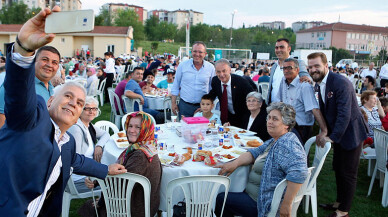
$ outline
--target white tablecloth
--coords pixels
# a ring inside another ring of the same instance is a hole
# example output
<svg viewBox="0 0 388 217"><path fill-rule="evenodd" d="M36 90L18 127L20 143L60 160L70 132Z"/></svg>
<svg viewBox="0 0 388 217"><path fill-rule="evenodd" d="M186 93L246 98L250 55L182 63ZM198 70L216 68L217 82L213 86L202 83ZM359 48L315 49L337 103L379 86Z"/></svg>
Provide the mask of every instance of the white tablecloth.
<svg viewBox="0 0 388 217"><path fill-rule="evenodd" d="M214 168L206 165L202 162L192 162L191 160L185 162L182 166L178 167L163 167L160 195L160 204L159 209L166 212L166 190L168 182L176 178L185 176L198 175L217 175L219 170L218 168ZM176 153L183 153L188 152L182 148L187 146L182 137L177 136L174 130L166 128L168 126L164 124L159 126L161 126L161 132L157 133L159 138L158 143L163 142L168 144L169 146L174 145ZM235 170L229 178L231 179L231 185L229 191L232 192L241 192L245 189L248 177L250 166L243 166ZM104 151L101 162L108 165L114 163L118 157L125 149L118 148L115 144L112 138L105 146ZM174 191L173 204L183 200L183 193L180 189L179 191ZM223 192L222 188L219 192Z"/></svg>
<svg viewBox="0 0 388 217"><path fill-rule="evenodd" d="M163 102L164 102L165 97L159 96L152 97L148 96L145 96L145 100L147 100L148 106L149 109L158 110L164 110Z"/></svg>

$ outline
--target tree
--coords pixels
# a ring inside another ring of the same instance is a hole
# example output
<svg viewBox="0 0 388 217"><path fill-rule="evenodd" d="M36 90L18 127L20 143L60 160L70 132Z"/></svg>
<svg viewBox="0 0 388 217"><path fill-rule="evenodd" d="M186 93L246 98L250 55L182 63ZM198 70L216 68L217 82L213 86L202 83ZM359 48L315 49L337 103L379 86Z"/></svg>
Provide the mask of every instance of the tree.
<svg viewBox="0 0 388 217"><path fill-rule="evenodd" d="M339 62L342 59L352 59L353 57L348 50L342 49L343 48L338 49L335 47L330 47L328 48L332 50L332 58L333 58L332 62L335 63Z"/></svg>
<svg viewBox="0 0 388 217"><path fill-rule="evenodd" d="M99 14L95 17L95 25L98 26L112 26L112 18L109 11L106 7L101 7L100 10Z"/></svg>
<svg viewBox="0 0 388 217"><path fill-rule="evenodd" d="M155 52L158 48L158 42L152 42L151 45L152 53L156 53Z"/></svg>
<svg viewBox="0 0 388 217"><path fill-rule="evenodd" d="M158 34L159 20L157 17L152 15L149 19L146 20L144 29L148 40L159 40Z"/></svg>
<svg viewBox="0 0 388 217"><path fill-rule="evenodd" d="M135 40L144 40L144 27L137 14L134 10L128 9L122 10L124 9L117 9L114 21L115 26L126 26L124 27L132 26L133 30L133 36Z"/></svg>
<svg viewBox="0 0 388 217"><path fill-rule="evenodd" d="M174 24L166 22L162 21L164 22L160 22L158 26L158 32L159 40L172 39L174 39L176 34L177 34L177 26Z"/></svg>
<svg viewBox="0 0 388 217"><path fill-rule="evenodd" d="M0 22L3 24L24 24L27 20L36 15L36 14L42 9L38 8L29 9L27 5L22 2L13 2L12 4L4 6L0 9Z"/></svg>

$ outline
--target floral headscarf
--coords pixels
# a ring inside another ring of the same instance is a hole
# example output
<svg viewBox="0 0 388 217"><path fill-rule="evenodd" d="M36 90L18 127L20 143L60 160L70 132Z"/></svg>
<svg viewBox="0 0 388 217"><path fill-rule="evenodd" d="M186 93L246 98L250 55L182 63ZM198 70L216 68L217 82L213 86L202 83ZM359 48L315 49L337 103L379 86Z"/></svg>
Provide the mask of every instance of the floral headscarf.
<svg viewBox="0 0 388 217"><path fill-rule="evenodd" d="M141 116L142 120L141 121L141 126L140 133L136 141L136 142L131 145L125 150L122 152L117 161L117 163L123 164L126 160L129 154L135 150L141 150L147 157L150 162L152 161L153 156L157 154L156 144L154 136L154 129L155 127L152 118L147 113L143 112L139 111L141 112L135 112L127 116L127 118L124 125L124 129L126 132L131 118L138 116Z"/></svg>

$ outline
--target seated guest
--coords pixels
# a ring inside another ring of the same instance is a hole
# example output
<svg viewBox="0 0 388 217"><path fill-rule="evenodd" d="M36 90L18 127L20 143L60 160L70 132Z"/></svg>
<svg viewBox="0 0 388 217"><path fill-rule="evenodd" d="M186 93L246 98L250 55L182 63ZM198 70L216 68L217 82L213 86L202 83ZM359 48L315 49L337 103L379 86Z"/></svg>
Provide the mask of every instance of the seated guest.
<svg viewBox="0 0 388 217"><path fill-rule="evenodd" d="M133 72L132 77L127 83L125 89L124 95L129 98L132 99L140 99L140 104L143 105L143 111L148 113L152 115L155 119L157 124L164 123L164 114L158 111L151 109L148 108L148 104L145 100L144 94L139 85L143 76L143 69L140 67L136 67ZM135 111L139 111L139 106L136 102L134 108ZM129 112L133 112L131 111L126 111Z"/></svg>
<svg viewBox="0 0 388 217"><path fill-rule="evenodd" d="M208 94L206 94L202 96L200 106L202 112L199 112L195 113L194 117L204 117L208 119L211 123L221 125L221 121L219 116L216 114L212 113L212 109L214 108L214 99Z"/></svg>
<svg viewBox="0 0 388 217"><path fill-rule="evenodd" d="M384 112L385 116L384 118L380 118L382 123L382 125L385 131L388 131L388 114L387 116L388 110L388 98L384 97L380 97L382 98L379 98L379 100L381 104L381 106ZM388 84L387 82L386 84Z"/></svg>
<svg viewBox="0 0 388 217"><path fill-rule="evenodd" d="M100 80L98 88L100 88L100 84L101 85L103 80L105 79L105 75L104 74L103 69L99 68L97 69L97 73L96 73L99 80Z"/></svg>
<svg viewBox="0 0 388 217"><path fill-rule="evenodd" d="M167 79L165 80L160 81L157 85L157 88L164 89L168 89L168 86L173 84L175 77L175 70L173 69L168 69L167 72Z"/></svg>
<svg viewBox="0 0 388 217"><path fill-rule="evenodd" d="M244 75L242 77L246 79L252 87L254 91L255 91L259 90L257 89L257 85L254 82L251 77L251 73L250 68L246 68L245 70L244 68Z"/></svg>
<svg viewBox="0 0 388 217"><path fill-rule="evenodd" d="M119 98L121 106L122 106L122 110L124 111L124 103L122 99L122 95L124 95L125 89L127 82L131 79L132 75L132 71L131 71L126 74L124 79L116 86L115 91L115 92ZM119 110L117 106L118 106L116 100L115 102L115 106L117 114L118 114Z"/></svg>
<svg viewBox="0 0 388 217"><path fill-rule="evenodd" d="M228 192L223 214L224 217L243 216L267 216L271 208L271 204L275 188L283 179L287 179L287 187L282 202L279 207L278 215L283 216L289 216L292 208L291 204L295 196L307 177L307 158L303 147L296 136L291 130L295 124L295 111L292 106L286 104L281 102L277 102L271 104L267 109L268 114L267 121L267 130L272 139L265 141L263 145L253 149L249 149L248 152L242 154L236 160L216 167L221 169L219 175L229 175L240 166L253 164L252 169L249 174L246 188L244 192ZM221 212L224 199L224 193L220 193L217 197L216 202L215 214L219 217Z"/></svg>
<svg viewBox="0 0 388 217"><path fill-rule="evenodd" d="M368 117L368 121L369 129L368 137L374 138L373 128L377 128L382 129L382 123L380 119L385 117L385 114L380 102L377 97L377 93L375 91L367 90L362 93L361 98L361 102L362 106L361 107L366 113ZM377 104L377 109L376 107Z"/></svg>
<svg viewBox="0 0 388 217"><path fill-rule="evenodd" d="M262 75L258 78L258 83L265 82L269 82L270 80L269 71L268 67L265 67L262 69L263 71Z"/></svg>
<svg viewBox="0 0 388 217"><path fill-rule="evenodd" d="M160 188L162 173L162 167L157 153L156 144L154 137L154 123L149 115L143 112L137 112L126 117L125 128L128 140L130 144L128 148L122 152L118 159L118 163L124 165L128 172L137 174L147 177L151 184L151 197L150 208L151 216L155 216L158 210L160 201ZM133 189L131 199L131 216L137 217L141 217L145 216L144 191L140 184L136 184ZM80 216L96 216L92 200L83 205L79 211ZM103 196L98 203L97 209L99 213L99 216L106 216L106 209ZM87 178L84 183L91 188L96 185Z"/></svg>
<svg viewBox="0 0 388 217"><path fill-rule="evenodd" d="M87 77L87 73L85 65L80 63L79 66L78 71L77 69L76 74L77 76L86 78Z"/></svg>
<svg viewBox="0 0 388 217"><path fill-rule="evenodd" d="M158 88L153 84L153 83L155 79L155 74L152 72L150 72L147 76L145 81L140 82L139 85L141 88L144 94L147 93L151 93L152 91L153 90Z"/></svg>
<svg viewBox="0 0 388 217"><path fill-rule="evenodd" d="M242 120L243 124L243 129L246 129L253 132L256 132L256 135L264 141L265 141L271 138L270 137L267 131L266 124L267 112L266 110L267 106L263 100L262 96L260 93L256 92L251 92L247 95L246 100L247 109L251 112L246 114L245 115Z"/></svg>
<svg viewBox="0 0 388 217"><path fill-rule="evenodd" d="M98 78L96 74L95 68L91 67L87 69L87 79L86 88L88 93L91 87L92 83L96 80L98 80Z"/></svg>
<svg viewBox="0 0 388 217"><path fill-rule="evenodd" d="M374 89L375 84L376 82L374 78L372 76L368 75L369 76L366 76L364 81L363 83L363 87L361 91L361 93L362 93L367 90L369 90L373 91Z"/></svg>

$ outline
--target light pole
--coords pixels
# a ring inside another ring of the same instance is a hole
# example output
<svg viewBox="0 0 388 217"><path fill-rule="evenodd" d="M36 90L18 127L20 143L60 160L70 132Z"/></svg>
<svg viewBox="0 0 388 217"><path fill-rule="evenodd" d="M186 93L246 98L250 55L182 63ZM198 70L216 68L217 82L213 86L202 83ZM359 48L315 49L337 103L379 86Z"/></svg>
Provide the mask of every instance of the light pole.
<svg viewBox="0 0 388 217"><path fill-rule="evenodd" d="M231 14L232 14L232 20L230 32L230 38L229 49L231 49L232 45L231 46L232 40L232 34L233 26L234 16L237 12L236 8ZM230 54L230 52L228 53ZM230 55L229 56L230 59Z"/></svg>

